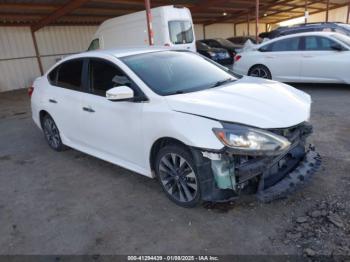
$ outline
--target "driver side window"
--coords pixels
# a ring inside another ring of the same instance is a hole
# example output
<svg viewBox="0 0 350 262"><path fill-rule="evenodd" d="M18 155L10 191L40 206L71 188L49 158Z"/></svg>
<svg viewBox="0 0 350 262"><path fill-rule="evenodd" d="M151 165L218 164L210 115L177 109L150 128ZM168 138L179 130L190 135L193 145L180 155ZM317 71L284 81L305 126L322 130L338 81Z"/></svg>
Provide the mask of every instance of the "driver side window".
<svg viewBox="0 0 350 262"><path fill-rule="evenodd" d="M91 92L96 95L105 96L107 91L113 87L125 85L130 86L131 83L128 77L118 68L111 63L108 62L101 59L90 59L89 66L89 79Z"/></svg>

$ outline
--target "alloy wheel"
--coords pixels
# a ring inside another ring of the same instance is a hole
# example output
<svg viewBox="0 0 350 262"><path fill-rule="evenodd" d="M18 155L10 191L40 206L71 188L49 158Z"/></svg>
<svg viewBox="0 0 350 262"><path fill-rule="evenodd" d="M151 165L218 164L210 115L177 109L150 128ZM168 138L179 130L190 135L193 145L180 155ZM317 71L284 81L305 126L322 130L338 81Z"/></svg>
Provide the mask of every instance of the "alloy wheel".
<svg viewBox="0 0 350 262"><path fill-rule="evenodd" d="M266 70L266 69L261 67L257 67L253 69L252 70L250 74L250 76L263 78L268 79L269 79L269 74Z"/></svg>
<svg viewBox="0 0 350 262"><path fill-rule="evenodd" d="M196 196L198 192L198 188L196 176L192 168L188 162L181 156L177 154L173 153L169 153L162 157L159 163L159 174L161 182L166 191L170 195L175 199L180 202L185 203L192 201Z"/></svg>
<svg viewBox="0 0 350 262"><path fill-rule="evenodd" d="M56 149L60 147L61 141L58 129L52 118L48 117L46 117L44 121L44 133L46 138L48 142L51 147Z"/></svg>

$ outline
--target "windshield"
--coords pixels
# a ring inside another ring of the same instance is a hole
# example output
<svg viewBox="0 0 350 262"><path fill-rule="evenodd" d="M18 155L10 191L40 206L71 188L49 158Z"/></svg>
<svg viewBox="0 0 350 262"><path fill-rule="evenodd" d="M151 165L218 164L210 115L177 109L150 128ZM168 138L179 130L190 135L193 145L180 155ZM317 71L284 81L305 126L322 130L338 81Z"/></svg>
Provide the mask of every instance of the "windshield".
<svg viewBox="0 0 350 262"><path fill-rule="evenodd" d="M204 58L194 53L189 52L169 51L163 51L130 56L121 58L124 63L132 70L156 93L163 96L177 94L199 91L214 87L236 79L235 77L215 64L208 61Z"/></svg>
<svg viewBox="0 0 350 262"><path fill-rule="evenodd" d="M173 44L181 44L192 43L194 39L192 25L193 24L189 21L170 21L169 24L169 29L170 39Z"/></svg>
<svg viewBox="0 0 350 262"><path fill-rule="evenodd" d="M349 37L345 35L339 34L335 34L332 36L336 39L340 41L350 48L350 37Z"/></svg>

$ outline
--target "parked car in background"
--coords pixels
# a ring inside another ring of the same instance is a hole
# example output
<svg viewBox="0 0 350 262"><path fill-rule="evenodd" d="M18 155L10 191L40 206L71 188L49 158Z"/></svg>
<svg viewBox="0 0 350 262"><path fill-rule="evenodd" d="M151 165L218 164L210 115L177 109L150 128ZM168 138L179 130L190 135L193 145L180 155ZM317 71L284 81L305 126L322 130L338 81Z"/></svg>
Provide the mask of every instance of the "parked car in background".
<svg viewBox="0 0 350 262"><path fill-rule="evenodd" d="M295 34L277 38L263 43L241 53L236 56L233 71L239 75L246 75L272 79L284 82L299 82L322 83L345 83L350 84L350 76L349 72L350 60L350 38L342 34L330 32L313 32L305 33Z"/></svg>
<svg viewBox="0 0 350 262"><path fill-rule="evenodd" d="M256 42L256 37L254 36L239 36L237 37L233 37L226 39L228 40L234 44L234 45L241 46L243 47L245 43L249 40L254 44L258 44L262 41L261 40L259 37L258 42Z"/></svg>
<svg viewBox="0 0 350 262"><path fill-rule="evenodd" d="M228 65L233 63L233 60L229 53L226 49L220 48L215 48L211 47L204 43L200 40L199 40L197 41L196 42L196 46L197 52L213 60L214 61L223 65Z"/></svg>
<svg viewBox="0 0 350 262"><path fill-rule="evenodd" d="M173 202L185 207L192 207L204 201L222 201L237 197L244 188L254 190L263 202L283 197L315 172L321 161L313 147L309 147L305 138L313 131L309 123L311 97L303 92L281 83L255 78L236 79L228 69L210 62L205 58L192 52L146 48L148 49L107 50L87 52L71 56L62 60L41 77L36 79L30 91L33 120L43 132L49 146L56 151L64 150L65 145L149 177L157 177L164 192Z"/></svg>
<svg viewBox="0 0 350 262"><path fill-rule="evenodd" d="M159 46L168 46L174 49L187 49L195 52L195 37L193 27L192 17L189 9L181 6L163 6L151 9L152 15L152 26L154 34L154 45ZM145 11L138 12L109 19L102 23L97 30L92 40L88 49L89 51L93 50L123 47L138 46L147 46L149 45L146 15Z"/></svg>
<svg viewBox="0 0 350 262"><path fill-rule="evenodd" d="M238 45L235 45L229 41L225 39L221 38L216 38L214 39L208 39L200 40L204 43L211 47L216 48L221 48L226 49L229 53L232 59L234 59L235 55L241 50L242 46Z"/></svg>
<svg viewBox="0 0 350 262"><path fill-rule="evenodd" d="M312 32L324 31L325 32L335 32L350 36L350 26L349 24L339 23L329 22L326 22L322 23L309 23L283 27L279 27L276 29L269 32L266 32L259 34L260 39L261 38L266 38L273 39L277 37L293 34L299 33Z"/></svg>

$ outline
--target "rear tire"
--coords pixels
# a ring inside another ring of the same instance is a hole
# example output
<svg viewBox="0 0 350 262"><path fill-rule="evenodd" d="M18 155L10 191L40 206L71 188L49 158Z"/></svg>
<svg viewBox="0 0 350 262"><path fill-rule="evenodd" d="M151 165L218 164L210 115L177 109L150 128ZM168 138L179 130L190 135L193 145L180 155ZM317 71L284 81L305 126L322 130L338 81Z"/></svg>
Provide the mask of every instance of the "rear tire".
<svg viewBox="0 0 350 262"><path fill-rule="evenodd" d="M262 65L255 65L249 70L248 75L254 77L258 77L266 79L272 79L272 76L270 71L266 66Z"/></svg>
<svg viewBox="0 0 350 262"><path fill-rule="evenodd" d="M59 152L65 150L66 148L64 144L62 142L59 131L54 121L50 115L46 114L42 119L42 127L44 134L45 138L49 145L52 149Z"/></svg>
<svg viewBox="0 0 350 262"><path fill-rule="evenodd" d="M201 203L200 182L192 155L184 146L176 145L169 145L160 149L155 160L155 172L161 185L163 190L169 199L181 207L193 207L197 206Z"/></svg>

